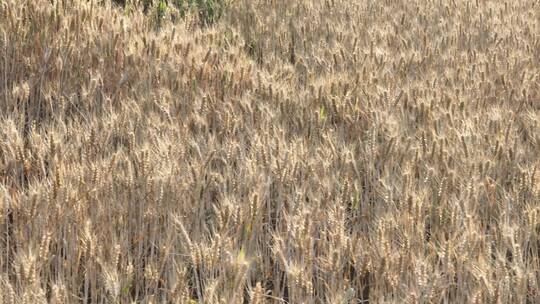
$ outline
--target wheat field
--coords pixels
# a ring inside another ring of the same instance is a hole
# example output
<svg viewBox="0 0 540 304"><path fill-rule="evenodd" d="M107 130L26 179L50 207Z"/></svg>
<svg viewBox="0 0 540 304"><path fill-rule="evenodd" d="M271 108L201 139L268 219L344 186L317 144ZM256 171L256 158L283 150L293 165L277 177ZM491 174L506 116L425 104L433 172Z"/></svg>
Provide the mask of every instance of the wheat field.
<svg viewBox="0 0 540 304"><path fill-rule="evenodd" d="M90 0L0 0L0 303L540 303L540 1L396 0L224 0L117 2Z"/></svg>

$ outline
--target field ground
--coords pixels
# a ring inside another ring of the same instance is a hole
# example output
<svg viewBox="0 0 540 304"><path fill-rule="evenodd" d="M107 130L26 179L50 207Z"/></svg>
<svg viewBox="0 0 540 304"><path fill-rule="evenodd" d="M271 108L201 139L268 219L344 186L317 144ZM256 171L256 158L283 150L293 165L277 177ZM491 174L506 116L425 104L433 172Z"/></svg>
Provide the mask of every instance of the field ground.
<svg viewBox="0 0 540 304"><path fill-rule="evenodd" d="M307 0L199 0L190 7L181 1L159 2L146 7L92 0L0 0L0 303L495 303L540 303L540 5L539 1Z"/></svg>

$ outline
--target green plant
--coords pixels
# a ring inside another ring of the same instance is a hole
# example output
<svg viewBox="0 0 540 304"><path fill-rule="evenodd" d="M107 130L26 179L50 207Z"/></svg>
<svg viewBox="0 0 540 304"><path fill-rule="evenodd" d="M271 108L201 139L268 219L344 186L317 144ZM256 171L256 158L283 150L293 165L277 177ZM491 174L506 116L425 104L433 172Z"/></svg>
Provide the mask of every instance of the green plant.
<svg viewBox="0 0 540 304"><path fill-rule="evenodd" d="M192 12L197 15L202 26L208 26L216 22L222 15L224 10L225 4L225 0L142 0L133 2L122 0L114 0L114 2L125 7L127 13L128 9L131 4L139 3L142 4L143 10L147 14L155 6L155 11L159 27L169 6L176 8L181 18L185 18L188 13Z"/></svg>
<svg viewBox="0 0 540 304"><path fill-rule="evenodd" d="M207 25L212 24L220 18L223 12L223 0L196 0L197 5L197 9L200 17L206 26Z"/></svg>
<svg viewBox="0 0 540 304"><path fill-rule="evenodd" d="M167 8L167 4L165 0L160 0L157 6L156 11L158 23L160 25L165 15Z"/></svg>
<svg viewBox="0 0 540 304"><path fill-rule="evenodd" d="M181 16L184 17L188 11L195 11L199 18L201 25L205 26L210 25L214 23L222 16L224 7L224 0L172 0L172 4L179 10Z"/></svg>

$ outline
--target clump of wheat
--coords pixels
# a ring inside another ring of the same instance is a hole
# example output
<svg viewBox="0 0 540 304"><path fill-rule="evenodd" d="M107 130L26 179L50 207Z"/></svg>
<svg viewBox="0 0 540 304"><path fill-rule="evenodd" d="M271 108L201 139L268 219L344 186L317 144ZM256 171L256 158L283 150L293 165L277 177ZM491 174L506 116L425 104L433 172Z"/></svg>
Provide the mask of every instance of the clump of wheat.
<svg viewBox="0 0 540 304"><path fill-rule="evenodd" d="M143 11L144 3L128 2L124 8L108 1L3 0L0 7L0 303L194 303L345 303L372 302L539 303L540 223L539 193L540 111L539 45L540 12L533 0L432 2L424 1L220 1L220 18L202 23L202 15L179 14L172 2ZM153 10L160 9L158 28Z"/></svg>

